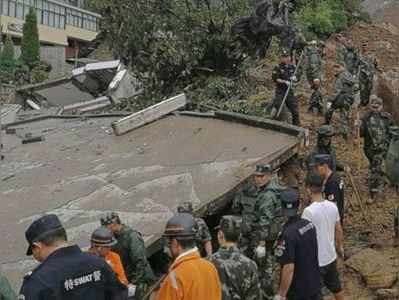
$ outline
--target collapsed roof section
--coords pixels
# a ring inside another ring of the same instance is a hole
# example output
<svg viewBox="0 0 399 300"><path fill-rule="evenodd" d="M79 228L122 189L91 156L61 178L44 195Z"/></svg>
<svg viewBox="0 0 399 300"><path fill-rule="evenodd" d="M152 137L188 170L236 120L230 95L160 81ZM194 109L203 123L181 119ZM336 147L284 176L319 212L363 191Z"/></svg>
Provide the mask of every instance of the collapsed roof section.
<svg viewBox="0 0 399 300"><path fill-rule="evenodd" d="M18 103L22 105L26 108L36 109L52 107L59 107L61 114L64 108L80 103L85 107L85 111L75 111L81 113L83 113L106 107L103 105L97 105L106 103L109 105L118 103L123 99L131 98L141 93L140 84L127 68L118 60L90 63L82 67L72 70L71 75L56 80L48 81L43 83L24 86L17 89L17 95ZM90 100L93 104L92 109L87 104ZM67 109L69 113L72 110Z"/></svg>

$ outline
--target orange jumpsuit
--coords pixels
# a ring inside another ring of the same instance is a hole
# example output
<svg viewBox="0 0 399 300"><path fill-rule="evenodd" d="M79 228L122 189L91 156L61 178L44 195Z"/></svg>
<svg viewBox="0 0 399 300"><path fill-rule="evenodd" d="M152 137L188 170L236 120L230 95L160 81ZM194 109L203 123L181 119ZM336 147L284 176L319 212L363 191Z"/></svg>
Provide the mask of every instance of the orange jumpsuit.
<svg viewBox="0 0 399 300"><path fill-rule="evenodd" d="M177 258L170 268L169 274L165 278L160 287L156 300L221 300L222 295L221 290L221 283L216 269L213 264L204 259L201 258L198 252L199 251L191 250Z"/></svg>
<svg viewBox="0 0 399 300"><path fill-rule="evenodd" d="M105 258L105 260L111 267L115 273L120 282L126 285L129 283L126 277L124 269L119 255L116 253L112 251L109 251Z"/></svg>

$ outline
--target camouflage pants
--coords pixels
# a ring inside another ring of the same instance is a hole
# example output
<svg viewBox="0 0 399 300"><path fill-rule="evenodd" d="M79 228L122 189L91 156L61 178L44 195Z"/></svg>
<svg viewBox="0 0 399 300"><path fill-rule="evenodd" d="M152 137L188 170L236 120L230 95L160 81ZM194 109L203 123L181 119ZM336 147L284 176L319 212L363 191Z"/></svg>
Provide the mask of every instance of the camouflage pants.
<svg viewBox="0 0 399 300"><path fill-rule="evenodd" d="M254 259L255 253L255 249L257 245L257 239L254 237L250 235L241 235L238 243L238 247L241 253L245 255L247 257L251 259Z"/></svg>
<svg viewBox="0 0 399 300"><path fill-rule="evenodd" d="M386 153L381 151L377 152L373 151L369 149L365 149L365 152L370 164L369 167L369 174L368 181L369 191L372 193L382 193L384 188L384 184L383 175L384 175L383 168L383 161L384 163Z"/></svg>
<svg viewBox="0 0 399 300"><path fill-rule="evenodd" d="M359 80L360 94L361 105L363 106L367 106L369 103L370 98L373 87L373 81L368 79L362 79L364 80Z"/></svg>
<svg viewBox="0 0 399 300"><path fill-rule="evenodd" d="M265 300L269 300L273 299L274 295L274 272L276 264L276 260L274 256L268 248L265 257L261 259L255 258L255 262L256 262L258 266L258 270L259 278L261 285L261 291L262 297L261 299Z"/></svg>
<svg viewBox="0 0 399 300"><path fill-rule="evenodd" d="M335 110L339 110L340 114L340 119L339 124L340 132L343 136L347 137L349 130L350 105L349 104L345 104L341 106L337 106L334 102L332 105L327 111L325 115L325 123L330 125L332 117L335 111Z"/></svg>

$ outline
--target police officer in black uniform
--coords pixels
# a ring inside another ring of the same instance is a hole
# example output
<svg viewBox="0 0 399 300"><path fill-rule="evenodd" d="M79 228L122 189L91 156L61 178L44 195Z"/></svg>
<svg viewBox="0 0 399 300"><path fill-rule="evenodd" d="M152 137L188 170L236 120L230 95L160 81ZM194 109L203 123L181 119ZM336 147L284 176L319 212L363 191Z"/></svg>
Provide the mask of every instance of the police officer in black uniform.
<svg viewBox="0 0 399 300"><path fill-rule="evenodd" d="M303 219L298 215L298 211L300 204L300 198L297 190L289 188L281 193L282 212L288 219L275 245L275 255L281 266L280 285L277 294L273 300L321 300L321 277L318 260L318 248L317 243L316 230L313 224L307 220Z"/></svg>
<svg viewBox="0 0 399 300"><path fill-rule="evenodd" d="M41 263L31 274L25 276L21 290L18 299L35 300L123 300L127 299L127 290L125 286L119 282L114 273L106 262L102 259L94 255L82 252L77 245L70 246L67 242L66 232L56 215L45 215L31 224L25 233L26 238L29 244L27 255L31 255Z"/></svg>
<svg viewBox="0 0 399 300"><path fill-rule="evenodd" d="M341 225L343 224L344 214L344 183L338 174L331 169L331 156L327 154L319 154L314 156L314 166L315 170L318 174L324 178L324 197L328 200L336 203L340 216L341 221Z"/></svg>
<svg viewBox="0 0 399 300"><path fill-rule="evenodd" d="M273 102L273 107L278 111L282 103L287 90L292 84L297 82L297 78L294 76L296 67L292 62L289 51L283 50L281 57L281 63L273 69L272 78L276 85L275 96ZM298 101L294 94L293 88L291 87L286 100L285 104L292 116L292 123L295 125L300 126L300 121Z"/></svg>

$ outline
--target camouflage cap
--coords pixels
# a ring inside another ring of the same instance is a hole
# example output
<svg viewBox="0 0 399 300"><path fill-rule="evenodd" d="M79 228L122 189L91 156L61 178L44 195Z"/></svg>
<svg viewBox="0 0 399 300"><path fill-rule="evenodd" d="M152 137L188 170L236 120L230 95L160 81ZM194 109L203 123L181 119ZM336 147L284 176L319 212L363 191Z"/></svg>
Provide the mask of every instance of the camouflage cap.
<svg viewBox="0 0 399 300"><path fill-rule="evenodd" d="M370 104L373 105L383 105L383 100L377 96L376 95L372 95L370 99Z"/></svg>
<svg viewBox="0 0 399 300"><path fill-rule="evenodd" d="M192 214L193 212L193 206L192 202L188 201L183 201L178 205L177 210L180 213L188 213Z"/></svg>
<svg viewBox="0 0 399 300"><path fill-rule="evenodd" d="M331 137L335 135L335 131L333 126L329 125L321 125L317 130L317 135L320 136L327 137Z"/></svg>
<svg viewBox="0 0 399 300"><path fill-rule="evenodd" d="M270 174L272 172L272 168L270 164L260 164L258 165L257 165L255 170L253 174L256 175L263 176L261 175Z"/></svg>
<svg viewBox="0 0 399 300"><path fill-rule="evenodd" d="M214 228L217 230L220 230L224 232L240 232L242 220L242 218L238 216L230 215L225 215L227 216L222 216L222 217L218 226Z"/></svg>
<svg viewBox="0 0 399 300"><path fill-rule="evenodd" d="M105 215L105 216L101 218L101 225L106 226L112 224L120 224L121 222L119 216L116 212L112 212Z"/></svg>

